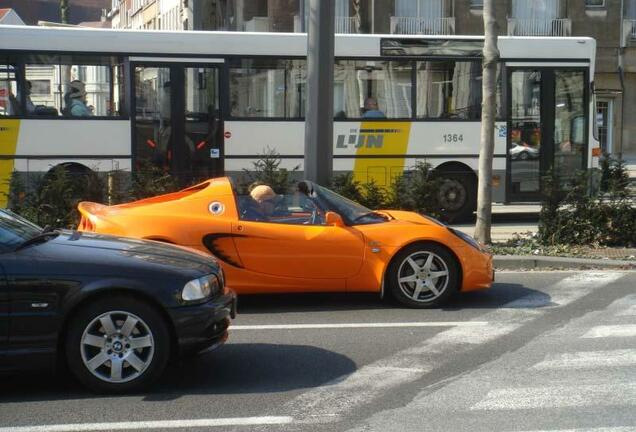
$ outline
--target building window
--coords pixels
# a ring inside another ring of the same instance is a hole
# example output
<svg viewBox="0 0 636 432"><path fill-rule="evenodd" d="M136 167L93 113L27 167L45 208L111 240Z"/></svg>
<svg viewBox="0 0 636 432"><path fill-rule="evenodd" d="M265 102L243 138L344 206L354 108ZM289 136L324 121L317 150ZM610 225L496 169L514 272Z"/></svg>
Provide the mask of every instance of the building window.
<svg viewBox="0 0 636 432"><path fill-rule="evenodd" d="M606 100L600 101L597 102L597 114L596 121L598 129L598 136L602 153L610 153L613 151L612 147L612 128L613 104L611 100Z"/></svg>
<svg viewBox="0 0 636 432"><path fill-rule="evenodd" d="M435 18L440 18L444 16L445 0L396 0L395 7L395 15L401 17L412 17Z"/></svg>
<svg viewBox="0 0 636 432"><path fill-rule="evenodd" d="M470 0L470 8L473 9L483 9L483 0Z"/></svg>
<svg viewBox="0 0 636 432"><path fill-rule="evenodd" d="M605 6L605 0L585 0L585 7L588 8L604 8Z"/></svg>
<svg viewBox="0 0 636 432"><path fill-rule="evenodd" d="M533 20L551 20L559 18L560 1L556 0L529 1L525 0L513 0L512 6L512 14L514 18Z"/></svg>
<svg viewBox="0 0 636 432"><path fill-rule="evenodd" d="M232 117L247 118L301 118L304 113L306 70L306 60L260 59L241 59L230 65L230 109Z"/></svg>

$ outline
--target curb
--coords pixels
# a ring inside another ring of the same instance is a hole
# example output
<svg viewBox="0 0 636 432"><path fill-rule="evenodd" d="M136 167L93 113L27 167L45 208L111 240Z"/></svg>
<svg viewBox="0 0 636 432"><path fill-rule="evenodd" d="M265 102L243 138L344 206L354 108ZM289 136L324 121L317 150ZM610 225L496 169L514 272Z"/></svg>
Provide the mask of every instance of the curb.
<svg viewBox="0 0 636 432"><path fill-rule="evenodd" d="M601 259L578 258L568 257L532 256L499 255L495 255L493 259L495 268L499 270L516 270L546 268L559 269L586 269L595 268L602 269L631 270L636 269L636 261Z"/></svg>

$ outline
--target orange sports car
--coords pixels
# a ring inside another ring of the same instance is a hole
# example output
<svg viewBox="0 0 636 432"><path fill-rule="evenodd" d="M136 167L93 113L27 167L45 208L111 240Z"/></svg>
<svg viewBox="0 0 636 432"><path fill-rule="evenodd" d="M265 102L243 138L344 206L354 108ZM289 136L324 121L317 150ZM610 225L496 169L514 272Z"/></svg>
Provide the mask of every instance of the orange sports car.
<svg viewBox="0 0 636 432"><path fill-rule="evenodd" d="M492 258L473 238L428 217L411 212L389 210L373 211L310 181L299 182L297 191L288 195L267 196L269 187L257 186L263 194L238 195L229 178L215 178L178 192L120 205L109 206L88 202L79 203L79 210L82 216L79 230L156 240L191 247L214 255L220 262L226 276L227 284L239 294L338 291L389 294L404 304L413 307L434 307L444 303L456 292L490 288L494 277Z"/></svg>

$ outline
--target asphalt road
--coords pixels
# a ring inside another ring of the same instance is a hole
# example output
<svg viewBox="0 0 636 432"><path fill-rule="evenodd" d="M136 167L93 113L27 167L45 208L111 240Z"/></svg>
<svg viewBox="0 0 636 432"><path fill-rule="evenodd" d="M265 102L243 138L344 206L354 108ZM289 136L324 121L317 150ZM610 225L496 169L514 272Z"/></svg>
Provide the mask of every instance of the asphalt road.
<svg viewBox="0 0 636 432"><path fill-rule="evenodd" d="M492 290L459 296L447 309L415 311L380 302L374 295L257 296L240 298L239 313L227 344L215 351L172 366L161 381L150 393L113 397L90 394L68 377L43 374L0 377L0 432L104 430L371 431L556 431L567 430L623 432L636 429L636 272L546 272L500 273Z"/></svg>

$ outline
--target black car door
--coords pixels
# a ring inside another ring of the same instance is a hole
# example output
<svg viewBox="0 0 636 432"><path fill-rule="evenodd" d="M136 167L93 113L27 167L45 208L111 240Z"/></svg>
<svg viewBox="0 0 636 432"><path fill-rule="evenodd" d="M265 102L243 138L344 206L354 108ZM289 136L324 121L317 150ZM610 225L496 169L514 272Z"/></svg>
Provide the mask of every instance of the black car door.
<svg viewBox="0 0 636 432"><path fill-rule="evenodd" d="M62 308L63 300L68 293L79 285L78 281L59 276L61 263L53 257L45 244L38 244L12 252L5 262L7 284L10 294L11 321L9 330L10 338L9 361L15 362L19 356L21 364L20 369L47 367L54 361L62 318Z"/></svg>

